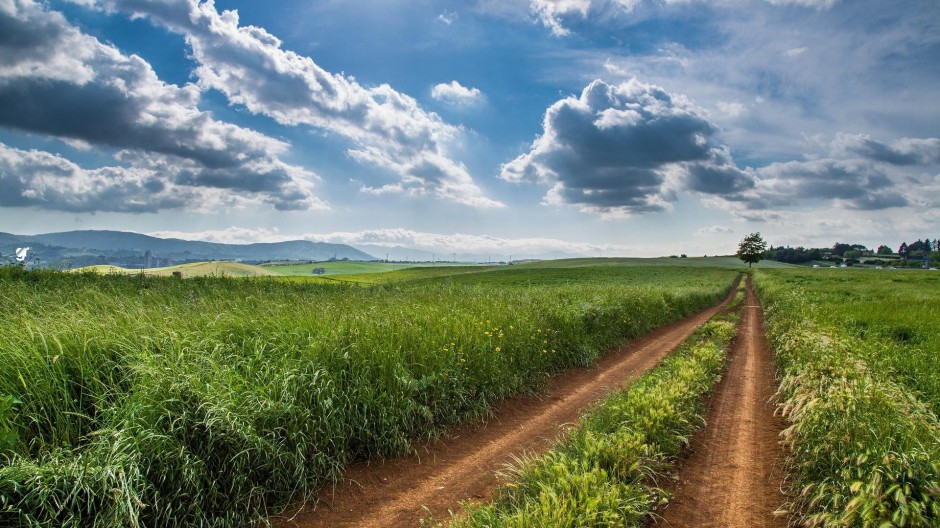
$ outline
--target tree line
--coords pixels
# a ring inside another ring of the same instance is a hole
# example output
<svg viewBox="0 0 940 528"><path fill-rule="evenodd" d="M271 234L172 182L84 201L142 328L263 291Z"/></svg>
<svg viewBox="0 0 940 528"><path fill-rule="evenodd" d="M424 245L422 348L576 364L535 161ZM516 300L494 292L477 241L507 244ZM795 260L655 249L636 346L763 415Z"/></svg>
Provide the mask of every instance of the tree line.
<svg viewBox="0 0 940 528"><path fill-rule="evenodd" d="M886 245L880 245L875 249L871 249L862 244L854 244L838 242L829 248L813 248L781 246L775 247L771 245L763 254L765 259L794 264L803 264L814 261L829 261L852 262L859 263L861 258L870 257L896 257L903 261L910 260L923 260L928 257L933 261L940 261L940 238L933 240L928 238L924 240L919 239L912 243L902 242L896 252Z"/></svg>

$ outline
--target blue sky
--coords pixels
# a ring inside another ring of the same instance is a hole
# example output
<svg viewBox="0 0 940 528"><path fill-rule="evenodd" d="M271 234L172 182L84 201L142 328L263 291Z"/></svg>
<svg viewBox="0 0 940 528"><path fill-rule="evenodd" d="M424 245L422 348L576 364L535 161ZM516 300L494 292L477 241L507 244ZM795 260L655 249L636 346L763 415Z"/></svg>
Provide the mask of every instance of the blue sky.
<svg viewBox="0 0 940 528"><path fill-rule="evenodd" d="M839 240L875 245L940 235L940 3L931 1L746 0L414 0L306 1L84 0L58 1L6 0L0 7L0 232L32 233L77 229L119 229L213 241L240 242L300 238L357 244L402 245L430 251L522 256L711 254L732 252L743 235L760 230L772 244L827 246Z"/></svg>

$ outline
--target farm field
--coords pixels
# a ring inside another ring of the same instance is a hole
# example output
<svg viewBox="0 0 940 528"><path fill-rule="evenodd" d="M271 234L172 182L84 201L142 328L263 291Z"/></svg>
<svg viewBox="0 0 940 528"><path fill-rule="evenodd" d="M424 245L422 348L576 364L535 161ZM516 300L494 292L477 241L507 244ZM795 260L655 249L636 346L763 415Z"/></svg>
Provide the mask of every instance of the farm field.
<svg viewBox="0 0 940 528"><path fill-rule="evenodd" d="M873 270L768 270L758 272L756 281L767 312L770 339L774 346L782 386L778 395L784 415L791 424L783 438L790 452L788 470L791 476L792 522L809 526L936 526L940 519L940 430L937 417L940 406L940 333L940 276L931 271Z"/></svg>
<svg viewBox="0 0 940 528"><path fill-rule="evenodd" d="M313 276L313 270L322 267L325 271L324 276L382 273L413 268L432 269L458 267L470 267L466 264L442 262L431 263L427 262L411 262L407 263L391 262L367 262L345 261L331 261L333 262L289 263L280 263L264 264L260 267L274 274L289 276Z"/></svg>
<svg viewBox="0 0 940 528"><path fill-rule="evenodd" d="M192 278L181 281L156 277L0 270L0 457L0 518L27 525L88 526L243 526L335 479L351 461L404 454L415 439L434 437L447 426L482 417L493 404L510 395L540 390L550 373L591 363L616 344L714 304L726 294L737 272L721 269L641 267L554 269L535 273L515 267L490 271L455 269L447 278L411 269L412 280L374 286L275 279Z"/></svg>
<svg viewBox="0 0 940 528"><path fill-rule="evenodd" d="M256 277L277 275L275 273L260 266L226 261L212 261L182 264L160 268L133 269L107 265L90 266L71 270L76 273L91 272L102 274L138 275L143 274L149 276L170 277L175 272L180 272L185 277L208 276L220 277L224 276L231 277Z"/></svg>
<svg viewBox="0 0 940 528"><path fill-rule="evenodd" d="M565 268L584 266L594 267L603 266L621 267L626 266L658 266L681 267L709 267L742 269L748 266L735 256L692 257L684 258L659 257L651 258L634 258L622 257L549 260L537 261L519 264L521 266L536 268L552 268L556 267ZM763 260L752 266L759 269L772 268L798 268L799 266L775 261Z"/></svg>

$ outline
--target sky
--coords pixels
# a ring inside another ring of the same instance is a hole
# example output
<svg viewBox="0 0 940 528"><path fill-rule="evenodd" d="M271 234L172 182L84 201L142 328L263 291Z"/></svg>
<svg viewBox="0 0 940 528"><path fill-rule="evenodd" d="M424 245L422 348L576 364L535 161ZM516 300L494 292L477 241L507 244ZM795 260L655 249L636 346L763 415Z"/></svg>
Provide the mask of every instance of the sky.
<svg viewBox="0 0 940 528"><path fill-rule="evenodd" d="M825 247L839 241L877 246L940 236L940 2L933 0L360 0L192 1L188 0L0 0L0 231L27 234L78 229L113 229L221 243L302 239L520 258L558 255L631 256L730 254L745 235L759 231L771 245Z"/></svg>

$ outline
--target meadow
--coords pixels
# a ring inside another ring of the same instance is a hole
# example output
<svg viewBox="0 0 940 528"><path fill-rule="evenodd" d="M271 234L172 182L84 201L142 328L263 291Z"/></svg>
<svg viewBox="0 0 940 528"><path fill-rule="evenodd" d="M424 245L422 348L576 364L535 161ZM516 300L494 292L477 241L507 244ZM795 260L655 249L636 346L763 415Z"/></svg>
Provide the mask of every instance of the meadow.
<svg viewBox="0 0 940 528"><path fill-rule="evenodd" d="M330 261L328 262L292 263L281 263L261 264L261 268L274 274L289 276L312 276L314 269L322 268L325 276L381 273L414 268L443 268L445 274L447 268L456 267L464 267L468 265L448 262L384 262Z"/></svg>
<svg viewBox="0 0 940 528"><path fill-rule="evenodd" d="M792 522L805 526L936 526L940 515L940 374L940 275L929 271L875 270L770 270L758 272L756 283L766 311L770 339L774 345L781 383L778 395L783 413L791 424L783 436L790 453L790 495L793 501L788 507Z"/></svg>
<svg viewBox="0 0 940 528"><path fill-rule="evenodd" d="M405 274L378 285L269 278L198 277L189 279L0 269L0 520L5 524L38 526L241 526L261 519L338 477L350 461L407 454L413 440L434 436L450 425L483 417L495 402L516 393L538 391L550 374L573 366L590 364L611 346L716 303L727 293L737 273L723 269L610 266L528 270L515 266L486 271L457 268L443 277L439 271L404 270L381 275Z"/></svg>

